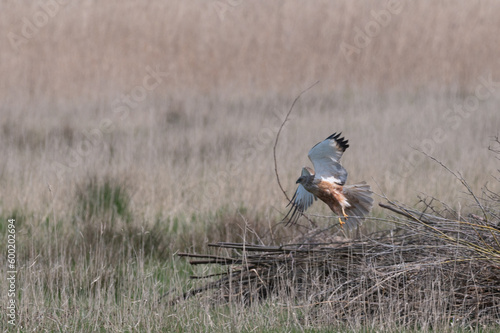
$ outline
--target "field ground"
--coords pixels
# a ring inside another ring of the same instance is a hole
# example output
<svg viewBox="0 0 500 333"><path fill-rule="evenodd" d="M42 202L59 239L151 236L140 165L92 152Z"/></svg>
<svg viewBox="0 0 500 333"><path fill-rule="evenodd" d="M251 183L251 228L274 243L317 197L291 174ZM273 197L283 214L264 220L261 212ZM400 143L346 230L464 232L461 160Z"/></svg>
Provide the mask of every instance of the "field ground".
<svg viewBox="0 0 500 333"><path fill-rule="evenodd" d="M179 251L204 252L211 241L227 241L280 244L299 236L303 227L287 228L277 224L285 214L287 202L277 184L274 170L273 147L276 134L296 95L315 82L321 81L300 98L283 130L277 149L278 174L289 196L302 166L308 165L307 152L317 142L340 130L351 144L341 161L349 172L348 183L366 180L374 188L377 204L383 195L412 206L428 195L437 198L464 215L478 212L462 186L450 173L422 153L433 156L454 171L459 171L478 195L485 185L499 194L498 157L489 150L500 131L500 27L498 2L407 2L363 1L315 2L283 1L258 3L214 1L126 3L111 0L102 5L92 0L52 6L51 16L38 4L17 3L1 4L0 19L4 44L0 56L0 154L0 240L6 244L8 219L16 218L18 331L152 331L325 332L331 329L305 320L296 304L285 297L246 307L235 304L214 306L206 299L188 300L173 307L163 300L199 283L188 276L205 274L214 268L190 266L174 254ZM362 228L362 234L393 227L384 221L388 213L377 207ZM368 322L353 325L338 322L337 330L376 331L384 330ZM310 210L314 215L329 215L325 206L318 204ZM3 330L10 329L3 304L0 317ZM1 283L2 304L7 303L7 284ZM336 220L313 217L323 227ZM398 332L400 328L393 322L384 329ZM1 256L0 265L4 271L7 257ZM346 44L356 50L346 55ZM445 330L456 329L443 323Z"/></svg>

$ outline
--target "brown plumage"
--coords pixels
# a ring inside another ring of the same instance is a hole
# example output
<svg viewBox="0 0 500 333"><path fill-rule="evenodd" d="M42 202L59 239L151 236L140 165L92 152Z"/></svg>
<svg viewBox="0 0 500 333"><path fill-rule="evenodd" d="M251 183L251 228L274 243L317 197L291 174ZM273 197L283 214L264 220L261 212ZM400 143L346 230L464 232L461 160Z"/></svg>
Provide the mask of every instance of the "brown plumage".
<svg viewBox="0 0 500 333"><path fill-rule="evenodd" d="M308 156L314 166L316 173L310 167L304 167L301 174L296 183L299 185L289 205L293 205L285 218L288 219L288 223L292 224L296 223L301 214L318 198L327 204L334 213L345 218L345 223L339 216L339 223L342 225L346 223L348 228L352 228L358 225L363 217L369 213L373 204L372 193L369 185L364 182L354 185L344 185L347 178L347 172L341 165L339 161L344 151L349 147L348 141L340 137L340 134L334 133L323 141L315 145L309 152Z"/></svg>

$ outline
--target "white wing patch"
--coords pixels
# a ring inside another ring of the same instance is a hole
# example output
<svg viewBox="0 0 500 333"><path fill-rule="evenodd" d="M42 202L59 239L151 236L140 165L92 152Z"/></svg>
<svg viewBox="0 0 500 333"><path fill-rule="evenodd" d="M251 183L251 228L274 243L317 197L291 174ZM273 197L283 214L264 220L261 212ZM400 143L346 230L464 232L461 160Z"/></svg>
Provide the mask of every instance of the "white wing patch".
<svg viewBox="0 0 500 333"><path fill-rule="evenodd" d="M290 224L295 224L300 217L301 213L307 210L307 208L313 204L314 200L317 200L316 196L306 190L302 184L299 185L295 193L287 207L292 205L289 211L283 220L288 219L287 225Z"/></svg>
<svg viewBox="0 0 500 333"><path fill-rule="evenodd" d="M349 147L348 140L346 140L342 137L340 137L341 133L334 133L323 141L317 144L309 151L308 156L314 166L316 177L331 182L342 185L346 182L348 173L342 166L339 161L344 151Z"/></svg>
<svg viewBox="0 0 500 333"><path fill-rule="evenodd" d="M326 177L322 176L324 177L321 177L321 180L324 181L331 183L340 184L342 183L341 179L332 176Z"/></svg>

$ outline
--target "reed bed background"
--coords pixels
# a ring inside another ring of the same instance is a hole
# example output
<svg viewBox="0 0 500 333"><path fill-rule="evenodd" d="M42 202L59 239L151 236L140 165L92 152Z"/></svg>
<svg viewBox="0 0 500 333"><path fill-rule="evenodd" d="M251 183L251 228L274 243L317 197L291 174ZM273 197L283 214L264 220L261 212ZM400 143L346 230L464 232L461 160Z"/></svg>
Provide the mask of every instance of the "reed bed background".
<svg viewBox="0 0 500 333"><path fill-rule="evenodd" d="M159 300L164 294L184 292L197 285L187 277L218 269L207 267L193 268L173 255L177 251L205 253L209 242L242 242L275 245L297 239L311 227L304 219L300 227L286 229L278 223L286 211L286 201L275 180L272 149L277 131L297 93L319 80L319 84L302 96L285 126L277 150L278 167L284 188L291 194L301 167L308 164L307 150L332 133L341 131L351 144L343 158L351 182L366 180L378 194L412 207L429 194L463 216L479 213L458 179L420 152L427 153L464 177L475 194L486 186L498 194L498 158L487 148L494 146L500 123L499 4L493 1L470 2L300 1L253 2L217 1L154 1L146 3L89 0L77 2L5 2L1 3L2 51L0 55L0 153L0 214L3 220L16 218L18 269L18 329L39 330L226 331L327 329L332 323L305 321L297 317L294 307L275 301L249 307L232 305L214 308L208 302L186 302L173 308ZM361 231L365 234L394 227L386 212L377 206ZM330 213L320 204L311 210L321 228L331 225L332 219L319 217ZM0 224L1 237L6 237L5 223ZM1 327L7 327L4 309ZM6 267L4 255L0 261L2 270ZM2 298L7 297L2 283Z"/></svg>

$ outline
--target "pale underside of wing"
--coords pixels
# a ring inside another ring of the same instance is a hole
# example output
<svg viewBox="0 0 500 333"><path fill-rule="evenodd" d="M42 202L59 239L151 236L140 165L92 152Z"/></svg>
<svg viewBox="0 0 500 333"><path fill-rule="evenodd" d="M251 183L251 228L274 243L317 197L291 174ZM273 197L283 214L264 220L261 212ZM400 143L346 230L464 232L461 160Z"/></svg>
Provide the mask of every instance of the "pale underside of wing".
<svg viewBox="0 0 500 333"><path fill-rule="evenodd" d="M299 185L290 202L287 206L292 206L287 214L283 220L283 221L288 219L287 225L291 224L295 224L300 217L302 213L306 211L308 207L312 205L315 199L317 200L316 196L306 190L303 185L299 184Z"/></svg>
<svg viewBox="0 0 500 333"><path fill-rule="evenodd" d="M343 153L349 146L348 141L340 137L340 134L334 133L323 141L317 144L309 151L308 156L313 164L315 173L315 178L320 178L327 181L342 185L346 182L348 173L342 166L339 161Z"/></svg>

